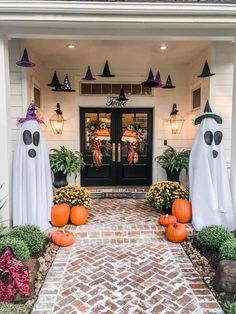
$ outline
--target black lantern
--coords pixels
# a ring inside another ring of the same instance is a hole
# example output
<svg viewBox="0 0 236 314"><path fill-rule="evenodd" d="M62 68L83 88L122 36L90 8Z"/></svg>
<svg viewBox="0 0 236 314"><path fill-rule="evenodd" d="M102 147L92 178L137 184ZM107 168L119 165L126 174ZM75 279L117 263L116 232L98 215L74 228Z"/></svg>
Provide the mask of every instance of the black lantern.
<svg viewBox="0 0 236 314"><path fill-rule="evenodd" d="M183 117L178 113L177 106L176 104L173 104L172 110L170 114L170 122L172 134L179 134L181 132L184 121Z"/></svg>
<svg viewBox="0 0 236 314"><path fill-rule="evenodd" d="M57 134L62 134L63 129L65 120L63 116L63 114L60 108L60 104L58 102L57 105L57 109L55 110L55 114L52 115L52 116L49 120L54 133Z"/></svg>

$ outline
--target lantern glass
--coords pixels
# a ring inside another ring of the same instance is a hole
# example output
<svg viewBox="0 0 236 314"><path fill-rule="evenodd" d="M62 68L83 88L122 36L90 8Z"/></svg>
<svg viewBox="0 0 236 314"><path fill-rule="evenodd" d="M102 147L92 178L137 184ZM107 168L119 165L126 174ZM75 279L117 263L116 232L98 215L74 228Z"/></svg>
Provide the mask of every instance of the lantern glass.
<svg viewBox="0 0 236 314"><path fill-rule="evenodd" d="M64 123L66 120L64 119L62 114L57 114L57 113L53 115L50 119L51 120L49 120L54 133L57 134L62 134L63 129L64 125Z"/></svg>
<svg viewBox="0 0 236 314"><path fill-rule="evenodd" d="M181 132L184 121L183 117L179 114L178 113L176 114L171 114L170 120L169 120L170 122L172 134L179 134Z"/></svg>

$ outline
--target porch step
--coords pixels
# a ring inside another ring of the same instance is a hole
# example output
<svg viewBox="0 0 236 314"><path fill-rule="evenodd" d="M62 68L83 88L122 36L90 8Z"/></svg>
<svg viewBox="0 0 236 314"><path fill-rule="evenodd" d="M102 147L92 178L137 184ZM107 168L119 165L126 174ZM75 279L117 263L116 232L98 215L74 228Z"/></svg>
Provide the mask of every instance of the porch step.
<svg viewBox="0 0 236 314"><path fill-rule="evenodd" d="M133 199L145 199L146 192L148 191L148 187L100 187L102 188L89 187L88 189L90 190L92 199L117 198L124 199L122 198Z"/></svg>

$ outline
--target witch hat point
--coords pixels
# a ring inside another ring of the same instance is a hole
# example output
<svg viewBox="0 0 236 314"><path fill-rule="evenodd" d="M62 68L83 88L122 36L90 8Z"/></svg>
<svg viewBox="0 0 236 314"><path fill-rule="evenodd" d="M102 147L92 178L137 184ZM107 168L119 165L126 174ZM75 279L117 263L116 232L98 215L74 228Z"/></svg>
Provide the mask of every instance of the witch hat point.
<svg viewBox="0 0 236 314"><path fill-rule="evenodd" d="M207 100L204 110L204 113L212 112L212 110L209 104L209 101Z"/></svg>
<svg viewBox="0 0 236 314"><path fill-rule="evenodd" d="M215 75L215 73L211 73L208 63L208 61L206 60L201 74L197 76L200 78L209 77Z"/></svg>

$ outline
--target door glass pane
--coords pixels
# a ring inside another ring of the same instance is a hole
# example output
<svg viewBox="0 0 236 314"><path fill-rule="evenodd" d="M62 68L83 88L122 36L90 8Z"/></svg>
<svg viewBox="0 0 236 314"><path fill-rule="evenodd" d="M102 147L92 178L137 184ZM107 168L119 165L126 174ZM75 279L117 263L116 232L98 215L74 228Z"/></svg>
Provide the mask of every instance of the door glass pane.
<svg viewBox="0 0 236 314"><path fill-rule="evenodd" d="M111 114L109 113L99 113L99 121L104 124L104 125L106 128L110 128L111 126Z"/></svg>
<svg viewBox="0 0 236 314"><path fill-rule="evenodd" d="M143 128L146 128L147 126L147 121L148 117L147 113L136 113L136 117L135 121L137 125Z"/></svg>
<svg viewBox="0 0 236 314"><path fill-rule="evenodd" d="M89 125L91 121L97 120L97 113L86 113L85 116L85 126L88 127L88 125Z"/></svg>
<svg viewBox="0 0 236 314"><path fill-rule="evenodd" d="M134 114L132 113L126 113L122 114L122 128L127 128L130 124L134 124Z"/></svg>

